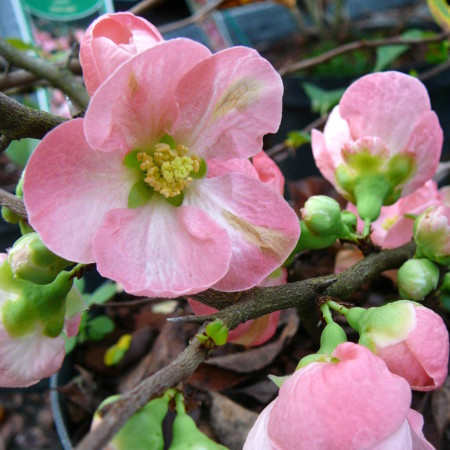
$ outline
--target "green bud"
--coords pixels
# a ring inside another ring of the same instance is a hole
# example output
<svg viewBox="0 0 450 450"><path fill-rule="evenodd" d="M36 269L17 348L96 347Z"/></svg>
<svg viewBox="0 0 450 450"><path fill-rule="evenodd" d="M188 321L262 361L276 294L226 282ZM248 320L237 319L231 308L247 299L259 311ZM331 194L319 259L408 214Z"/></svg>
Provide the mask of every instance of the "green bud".
<svg viewBox="0 0 450 450"><path fill-rule="evenodd" d="M174 421L172 430L173 432L173 438L169 450L186 450L190 449L213 450L227 450L227 448L213 441L198 429L193 419L188 415L187 415L184 407L182 395L177 393L176 398L176 407L177 415Z"/></svg>
<svg viewBox="0 0 450 450"><path fill-rule="evenodd" d="M1 213L4 220L9 223L14 224L18 224L22 219L22 218L12 211L12 210L5 206L4 205L1 209Z"/></svg>
<svg viewBox="0 0 450 450"><path fill-rule="evenodd" d="M402 298L419 301L421 300L436 288L439 278L439 269L434 263L424 257L423 259L412 259L405 262L398 271L397 279L399 292Z"/></svg>
<svg viewBox="0 0 450 450"><path fill-rule="evenodd" d="M341 212L341 217L342 221L349 231L350 232L354 233L356 231L357 227L357 216L353 213L349 211L345 210L344 210L342 211Z"/></svg>
<svg viewBox="0 0 450 450"><path fill-rule="evenodd" d="M51 283L62 270L70 264L69 262L50 251L43 243L37 233L33 232L23 236L17 241L9 252L8 260L15 277L37 284L42 285Z"/></svg>
<svg viewBox="0 0 450 450"><path fill-rule="evenodd" d="M302 218L311 233L320 237L332 235L339 235L342 231L343 223L342 223L340 206L338 202L330 197L322 195L317 195L309 198L306 202L302 211Z"/></svg>
<svg viewBox="0 0 450 450"><path fill-rule="evenodd" d="M293 252L294 254L307 249L312 249L310 250L328 248L334 244L338 237L337 235L316 236L311 232L303 221L300 221L301 232L299 240Z"/></svg>
<svg viewBox="0 0 450 450"><path fill-rule="evenodd" d="M206 335L214 341L215 345L220 346L225 345L227 341L229 329L226 327L221 320L215 320L209 323L206 327Z"/></svg>

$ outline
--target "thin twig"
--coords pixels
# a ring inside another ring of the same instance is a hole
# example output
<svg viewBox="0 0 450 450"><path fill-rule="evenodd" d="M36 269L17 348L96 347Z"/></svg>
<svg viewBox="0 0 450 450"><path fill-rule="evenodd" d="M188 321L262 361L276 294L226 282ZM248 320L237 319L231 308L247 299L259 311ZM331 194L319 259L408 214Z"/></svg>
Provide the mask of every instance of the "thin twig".
<svg viewBox="0 0 450 450"><path fill-rule="evenodd" d="M194 24L198 24L202 22L210 13L219 8L220 5L226 1L224 0L216 0L206 4L190 17L177 21L158 27L158 29L161 33L165 33L170 32L183 27Z"/></svg>
<svg viewBox="0 0 450 450"><path fill-rule="evenodd" d="M138 3L129 9L129 13L130 12L136 15L141 15L149 9L165 1L166 0L143 0Z"/></svg>
<svg viewBox="0 0 450 450"><path fill-rule="evenodd" d="M6 206L16 214L21 217L27 219L27 213L22 199L0 188L0 205Z"/></svg>
<svg viewBox="0 0 450 450"><path fill-rule="evenodd" d="M439 42L445 40L450 37L450 32L447 31L431 37L416 39L412 38L408 39L401 36L397 36L389 38L373 40L362 40L348 43L315 57L284 66L278 69L279 75L284 76L294 72L310 68L328 61L340 55L365 48L375 48L383 46L396 45L422 45L430 43Z"/></svg>
<svg viewBox="0 0 450 450"><path fill-rule="evenodd" d="M26 52L18 50L3 39L0 38L0 54L13 66L22 68L34 74L39 78L44 79L49 81L51 85L59 89L66 94L76 103L85 110L89 102L89 97L84 87L74 76L69 70L60 68L40 58L29 56Z"/></svg>
<svg viewBox="0 0 450 450"><path fill-rule="evenodd" d="M42 139L47 133L58 125L68 119L25 106L0 92L0 133L7 137L8 139L13 140L28 138Z"/></svg>
<svg viewBox="0 0 450 450"><path fill-rule="evenodd" d="M396 268L414 255L415 245L411 242L399 248L372 254L340 274L273 287L255 288L240 293L221 293L211 290L194 296L199 301L216 296L239 302L220 311L213 316L221 318L230 329L247 320L258 317L277 310L295 306L305 310L315 308L315 302L319 293L342 299L346 298L363 284L385 270ZM206 358L209 353L200 343L198 339L193 338L184 351L170 364L143 381L132 390L122 396L105 415L101 423L84 438L75 450L97 450L103 448L126 421L130 417L153 397L161 394L167 389L187 379ZM204 332L204 326L199 330L200 334Z"/></svg>

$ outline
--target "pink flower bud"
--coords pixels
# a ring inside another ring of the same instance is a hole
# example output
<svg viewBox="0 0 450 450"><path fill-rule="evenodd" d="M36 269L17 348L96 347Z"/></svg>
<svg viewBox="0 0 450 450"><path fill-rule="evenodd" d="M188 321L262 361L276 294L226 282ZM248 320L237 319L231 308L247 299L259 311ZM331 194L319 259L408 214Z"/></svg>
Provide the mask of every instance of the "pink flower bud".
<svg viewBox="0 0 450 450"><path fill-rule="evenodd" d="M416 221L414 228L414 236L419 252L428 258L442 265L450 265L450 207L443 206L439 206L425 211Z"/></svg>
<svg viewBox="0 0 450 450"><path fill-rule="evenodd" d="M370 308L366 310L359 308L353 308L347 315L348 322L360 333L360 342L368 347L384 360L390 371L405 378L410 384L412 389L423 391L433 390L442 385L447 375L449 351L449 338L447 330L442 318L431 310L416 303L408 301L399 301L377 308Z"/></svg>
<svg viewBox="0 0 450 450"><path fill-rule="evenodd" d="M143 19L126 12L119 13L103 15L94 21L88 28L81 42L80 51L80 60L83 70L84 79L88 93L92 96L100 84L124 62L136 54L164 40L154 25Z"/></svg>
<svg viewBox="0 0 450 450"><path fill-rule="evenodd" d="M322 448L354 450L366 449L395 450L402 448L415 449L430 449L434 448L425 440L421 431L421 415L410 409L411 392L405 380L391 373L382 360L362 346L351 343L343 343L337 347L330 362L313 363L297 371L283 383L277 398L264 410L251 430L244 446L244 450L281 450Z"/></svg>

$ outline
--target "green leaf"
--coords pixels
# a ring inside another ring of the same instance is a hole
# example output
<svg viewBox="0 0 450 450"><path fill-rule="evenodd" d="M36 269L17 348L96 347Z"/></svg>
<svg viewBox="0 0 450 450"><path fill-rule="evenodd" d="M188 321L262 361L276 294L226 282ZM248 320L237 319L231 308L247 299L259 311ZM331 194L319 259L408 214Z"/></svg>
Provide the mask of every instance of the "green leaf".
<svg viewBox="0 0 450 450"><path fill-rule="evenodd" d="M65 351L66 355L70 353L76 347L77 341L77 336L68 337L64 334L62 334L63 337L65 341Z"/></svg>
<svg viewBox="0 0 450 450"><path fill-rule="evenodd" d="M311 101L312 107L312 111L315 112L320 113L320 115L324 115L336 105L338 104L346 88L342 88L331 90L325 90L321 88L310 83L304 82L302 86L305 92Z"/></svg>
<svg viewBox="0 0 450 450"><path fill-rule="evenodd" d="M29 43L27 43L20 39L16 38L6 38L5 40L11 45L17 49L23 51L32 50L42 54L42 50Z"/></svg>
<svg viewBox="0 0 450 450"><path fill-rule="evenodd" d="M307 143L311 143L311 139L310 134L295 130L293 131L288 132L287 138L284 143L285 143L286 147L297 148Z"/></svg>
<svg viewBox="0 0 450 450"><path fill-rule="evenodd" d="M114 323L108 316L102 315L89 320L87 327L87 332L89 339L96 340L100 340L106 335L113 331L115 327Z"/></svg>
<svg viewBox="0 0 450 450"><path fill-rule="evenodd" d="M170 135L166 134L160 139L159 143L163 143L169 145L170 148L173 149L176 147L176 143L175 141Z"/></svg>
<svg viewBox="0 0 450 450"><path fill-rule="evenodd" d="M125 155L123 162L124 165L129 168L134 169L140 169L140 164L142 163L138 160L137 155L143 152L140 150L133 150Z"/></svg>
<svg viewBox="0 0 450 450"><path fill-rule="evenodd" d="M197 173L193 171L191 171L189 175L194 179L200 179L206 176L207 172L207 165L203 158L201 158L200 163L199 170Z"/></svg>
<svg viewBox="0 0 450 450"><path fill-rule="evenodd" d="M5 152L12 161L20 167L24 168L32 152L39 142L39 141L35 139L28 138L26 139L22 139L18 141L12 141Z"/></svg>
<svg viewBox="0 0 450 450"><path fill-rule="evenodd" d="M103 304L112 298L119 291L117 283L109 281L106 281L90 295L87 303L89 306L93 304Z"/></svg>
<svg viewBox="0 0 450 450"><path fill-rule="evenodd" d="M131 188L129 193L128 200L128 208L134 209L144 205L152 196L154 191L152 189L148 184L146 184L144 180L140 180L135 182Z"/></svg>
<svg viewBox="0 0 450 450"><path fill-rule="evenodd" d="M384 46L378 47L376 52L377 56L376 61L373 72L381 71L387 67L393 62L401 55L409 49L409 45L403 44L394 45ZM415 29L404 31L401 36L406 39L415 38L419 39L424 36L424 32L421 30Z"/></svg>

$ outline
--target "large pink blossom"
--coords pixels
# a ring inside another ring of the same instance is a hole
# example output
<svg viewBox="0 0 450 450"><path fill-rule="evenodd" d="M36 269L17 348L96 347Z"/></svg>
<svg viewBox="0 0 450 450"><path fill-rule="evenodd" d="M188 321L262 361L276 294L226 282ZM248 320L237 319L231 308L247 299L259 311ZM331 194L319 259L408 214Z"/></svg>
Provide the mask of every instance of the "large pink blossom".
<svg viewBox="0 0 450 450"><path fill-rule="evenodd" d="M411 240L413 235L414 216L419 215L432 205L440 205L443 201L442 195L438 190L437 185L433 180L429 180L421 187L407 196L400 199L393 205L382 207L380 215L376 221L372 223L372 231L371 238L374 243L384 248L393 248L404 244ZM356 214L356 208L353 204L349 203L346 208ZM358 231L362 232L364 224L362 220L358 219Z"/></svg>
<svg viewBox="0 0 450 450"><path fill-rule="evenodd" d="M28 304L21 299L25 289L29 291L33 289L32 283L14 278L6 258L7 254L0 254L0 383L1 387L25 387L34 384L58 371L63 361L65 354L65 341L61 335L50 337L44 331L45 323L42 319L31 322L31 316L24 310L23 322L20 327L21 331L18 335L11 335L5 324L6 316L5 305L12 302L22 302L22 307L26 308ZM64 326L64 333L69 337L74 336L78 331L81 317L78 312L70 312L70 306L66 311ZM79 293L73 288L66 299L66 304L74 305L81 302Z"/></svg>
<svg viewBox="0 0 450 450"><path fill-rule="evenodd" d="M423 84L415 78L398 72L384 72L367 75L354 82L345 92L338 106L334 108L328 120L323 133L316 130L312 131L312 147L316 163L325 178L332 183L345 198L358 206L358 211L372 221L376 219L380 206L392 204L401 196L405 196L415 191L434 175L440 157L443 135L437 116L431 109L428 94ZM379 197L377 208L373 207L373 196Z"/></svg>
<svg viewBox="0 0 450 450"><path fill-rule="evenodd" d="M101 83L125 61L136 54L164 40L156 27L144 19L127 12L111 14L106 14L98 18L89 26L80 43L80 62L82 66L84 79L88 93L92 96Z"/></svg>
<svg viewBox="0 0 450 450"><path fill-rule="evenodd" d="M138 54L121 65L98 89L92 98L84 118L66 122L47 135L30 158L24 181L24 199L30 223L53 252L69 260L84 263L96 262L100 274L119 282L132 294L171 297L195 293L210 287L223 291L243 290L256 285L284 262L298 240L299 226L296 215L281 196L263 183L240 173L202 177L200 166L214 167L214 160L226 164L228 160L251 157L261 150L263 134L277 131L281 116L282 82L274 69L253 50L241 47L231 48L213 55L202 45L186 39L177 39L159 44Z"/></svg>
<svg viewBox="0 0 450 450"><path fill-rule="evenodd" d="M402 378L391 373L382 360L362 346L351 343L344 343L339 345L333 353L330 362L320 362L312 363L297 371L284 382L277 397L261 414L249 434L243 450L339 449L354 450L366 449L375 450L394 450L401 449L427 450L433 448L425 439L421 431L423 420L420 414L410 409L411 393L408 383Z"/></svg>

